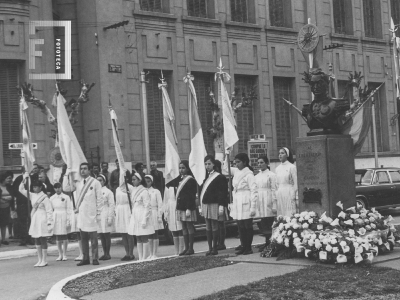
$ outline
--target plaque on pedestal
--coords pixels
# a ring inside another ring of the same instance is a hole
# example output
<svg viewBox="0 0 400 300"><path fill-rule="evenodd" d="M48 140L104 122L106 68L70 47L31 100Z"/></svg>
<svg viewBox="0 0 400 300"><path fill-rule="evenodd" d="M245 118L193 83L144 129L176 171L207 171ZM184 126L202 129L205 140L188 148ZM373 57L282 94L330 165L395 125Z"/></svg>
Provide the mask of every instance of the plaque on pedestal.
<svg viewBox="0 0 400 300"><path fill-rule="evenodd" d="M298 175L298 190L300 211L311 210L321 214L326 211L329 216L334 217L340 212L340 208L336 206L337 201L342 201L345 209L355 205L356 194L355 189L355 171L353 151L353 141L349 135L338 135L332 134L297 138L296 159L296 163Z"/></svg>

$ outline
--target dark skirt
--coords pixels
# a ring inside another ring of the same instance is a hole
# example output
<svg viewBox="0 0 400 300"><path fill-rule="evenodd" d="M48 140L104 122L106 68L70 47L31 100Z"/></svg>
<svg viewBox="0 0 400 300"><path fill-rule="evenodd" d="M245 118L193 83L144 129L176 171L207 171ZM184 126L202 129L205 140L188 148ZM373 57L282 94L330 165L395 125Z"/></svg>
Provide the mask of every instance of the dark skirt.
<svg viewBox="0 0 400 300"><path fill-rule="evenodd" d="M190 215L188 218L186 215L186 211L176 210L176 217L177 221L181 221L196 222L197 220L197 215L196 210L191 211Z"/></svg>
<svg viewBox="0 0 400 300"><path fill-rule="evenodd" d="M10 206L9 206L5 208L0 208L0 227L2 227L7 226L10 222Z"/></svg>
<svg viewBox="0 0 400 300"><path fill-rule="evenodd" d="M224 211L223 215L220 216L219 213L219 207L218 203L211 203L209 204L202 204L202 213L204 217L205 218L214 220L223 221L229 220L227 209L228 208L224 207Z"/></svg>

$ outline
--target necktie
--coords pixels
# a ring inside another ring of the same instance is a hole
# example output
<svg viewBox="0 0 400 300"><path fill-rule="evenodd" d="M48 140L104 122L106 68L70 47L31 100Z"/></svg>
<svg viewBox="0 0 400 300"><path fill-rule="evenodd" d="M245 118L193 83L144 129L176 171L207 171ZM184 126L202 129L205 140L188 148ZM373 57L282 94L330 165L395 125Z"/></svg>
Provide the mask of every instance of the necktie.
<svg viewBox="0 0 400 300"><path fill-rule="evenodd" d="M86 180L84 180L84 186L86 184Z"/></svg>

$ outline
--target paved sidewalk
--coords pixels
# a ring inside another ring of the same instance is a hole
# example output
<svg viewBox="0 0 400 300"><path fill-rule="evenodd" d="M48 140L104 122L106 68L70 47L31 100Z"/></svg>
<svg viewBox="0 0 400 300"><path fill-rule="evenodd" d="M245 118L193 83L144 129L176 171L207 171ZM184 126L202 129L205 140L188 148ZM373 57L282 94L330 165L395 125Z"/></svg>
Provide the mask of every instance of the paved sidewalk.
<svg viewBox="0 0 400 300"><path fill-rule="evenodd" d="M241 285L260 280L267 277L277 276L296 271L302 268L301 266L273 265L246 263L239 263L229 266L216 268L175 277L160 280L133 286L81 297L80 299L91 300L102 300L117 299L121 300L130 299L140 299L153 300L166 299L183 300L194 299L209 294L230 288L237 285ZM181 288L183 287L191 287L189 288Z"/></svg>

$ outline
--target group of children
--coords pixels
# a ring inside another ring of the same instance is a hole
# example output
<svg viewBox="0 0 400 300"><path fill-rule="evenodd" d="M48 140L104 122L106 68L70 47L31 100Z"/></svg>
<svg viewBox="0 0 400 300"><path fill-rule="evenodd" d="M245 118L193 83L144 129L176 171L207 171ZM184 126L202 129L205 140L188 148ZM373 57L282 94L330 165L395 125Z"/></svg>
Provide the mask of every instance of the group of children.
<svg viewBox="0 0 400 300"><path fill-rule="evenodd" d="M80 260L80 265L89 264L88 244L89 234L91 239L93 264L97 264L97 234L99 234L104 254L99 260L110 260L111 232L121 233L126 256L120 260L127 261L133 260L134 238L136 237L139 260L156 258L159 244L158 230L164 229L162 215L173 235L176 255L194 255L194 225L198 218L197 211L205 218L207 239L209 248L205 255L217 255L218 251L226 249L224 242L224 222L229 219L228 210L233 219L237 220L241 243L236 254L250 254L253 237L253 218L272 218L278 214L286 215L298 210L296 167L290 162L291 154L288 148L282 148L278 154L282 164L276 169L277 175L268 170L269 161L267 157L259 158L260 171L255 177L246 153L240 153L235 156L236 167L231 168L233 177L232 185L233 203L229 203L227 178L222 173L227 173L227 162L221 169L221 163L212 156L205 156L204 161L207 174L202 186L198 186L186 160L181 161L179 167L179 176L167 183L163 201L160 191L152 187L154 178L150 175L143 176L138 173L133 174L132 185L121 179L115 194L107 188L108 178L101 173L95 178L89 177L89 165L85 163L81 164L81 175L84 175L79 192L75 194L74 201L62 191L74 192L69 183L69 174L65 174L68 179L54 185L56 194L49 198L43 191L43 183L36 181L32 182L33 192L28 194L32 204L31 221L29 233L35 240L38 256L38 262L35 267L47 267L47 238L55 234L59 253L57 261L67 261L68 233L78 234L80 254L75 260ZM18 190L23 194L28 196L24 180Z"/></svg>

